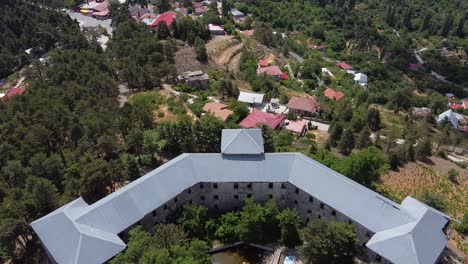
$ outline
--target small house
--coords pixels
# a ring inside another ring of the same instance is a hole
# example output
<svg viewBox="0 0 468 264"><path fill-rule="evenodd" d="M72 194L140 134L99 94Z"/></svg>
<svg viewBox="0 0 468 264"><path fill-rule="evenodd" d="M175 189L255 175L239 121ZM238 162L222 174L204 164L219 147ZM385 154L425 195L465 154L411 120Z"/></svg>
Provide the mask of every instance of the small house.
<svg viewBox="0 0 468 264"><path fill-rule="evenodd" d="M208 88L210 84L210 79L208 75L208 74L201 72L203 71L197 70L199 71L190 71L184 72L180 75L178 77L178 82L180 83L184 83L190 86L197 86L203 88Z"/></svg>
<svg viewBox="0 0 468 264"><path fill-rule="evenodd" d="M276 66L270 66L257 68L257 75L260 75L265 74L270 76L274 79L276 80L280 80L283 79L283 73L278 66L274 65Z"/></svg>
<svg viewBox="0 0 468 264"><path fill-rule="evenodd" d="M168 27L171 26L171 25L176 18L177 14L176 13L172 11L168 11L158 16L157 17L151 25L151 27L157 27L159 23L164 22Z"/></svg>
<svg viewBox="0 0 468 264"><path fill-rule="evenodd" d="M224 27L218 25L210 24L209 23L208 28L210 32L210 35L225 35Z"/></svg>
<svg viewBox="0 0 468 264"><path fill-rule="evenodd" d="M230 13L232 13L230 14L236 18L241 18L245 16L246 15L242 12L236 9L231 9Z"/></svg>
<svg viewBox="0 0 468 264"><path fill-rule="evenodd" d="M321 70L322 74L331 78L334 78L335 77L333 73L327 68L322 68Z"/></svg>
<svg viewBox="0 0 468 264"><path fill-rule="evenodd" d="M285 126L286 130L288 130L294 133L296 133L302 136L306 133L307 125L307 121L305 120L298 120L294 121L288 120L285 122Z"/></svg>
<svg viewBox="0 0 468 264"><path fill-rule="evenodd" d="M336 65L341 68L341 69L346 71L348 70L352 70L352 66L348 64L345 62L337 62Z"/></svg>
<svg viewBox="0 0 468 264"><path fill-rule="evenodd" d="M368 78L367 75L366 75L362 73L356 73L354 77L354 81L358 84L364 87L366 87L368 82Z"/></svg>
<svg viewBox="0 0 468 264"><path fill-rule="evenodd" d="M289 113L297 115L307 116L310 117L314 115L319 111L319 107L318 103L315 99L311 98L293 97L292 97L288 103Z"/></svg>
<svg viewBox="0 0 468 264"><path fill-rule="evenodd" d="M239 94L238 101L254 106L257 105L262 105L263 103L265 94L261 93L257 93L244 91L240 91Z"/></svg>
<svg viewBox="0 0 468 264"><path fill-rule="evenodd" d="M460 125L461 124L463 125L467 123L467 117L466 117L463 115L455 112L450 109L440 114L437 118L437 123L440 124L444 122L444 121L448 121L454 128L458 128Z"/></svg>
<svg viewBox="0 0 468 264"><path fill-rule="evenodd" d="M344 93L340 91L335 91L335 90L331 88L327 88L324 92L323 95L331 100L335 100L337 101L341 100L344 96Z"/></svg>
<svg viewBox="0 0 468 264"><path fill-rule="evenodd" d="M281 128L284 124L285 116L281 114L273 114L265 112L264 112L254 109L246 118L241 121L239 125L245 128L253 128L257 127L261 124L264 124L268 126L273 129L277 129Z"/></svg>
<svg viewBox="0 0 468 264"><path fill-rule="evenodd" d="M203 111L212 115L224 122L227 122L229 118L233 113L233 111L229 110L227 105L221 103L215 102L209 102L208 104L207 102L203 108Z"/></svg>
<svg viewBox="0 0 468 264"><path fill-rule="evenodd" d="M413 107L412 110L412 117L415 119L422 119L432 115L432 110L431 108L421 107Z"/></svg>

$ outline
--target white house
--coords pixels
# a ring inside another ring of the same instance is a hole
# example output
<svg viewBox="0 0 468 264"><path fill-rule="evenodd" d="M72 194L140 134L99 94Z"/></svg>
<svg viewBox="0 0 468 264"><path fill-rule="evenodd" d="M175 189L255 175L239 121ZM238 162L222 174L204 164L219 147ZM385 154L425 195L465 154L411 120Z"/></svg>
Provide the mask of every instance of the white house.
<svg viewBox="0 0 468 264"><path fill-rule="evenodd" d="M209 23L208 28L209 30L211 35L223 35L225 34L224 27L218 25L210 24Z"/></svg>
<svg viewBox="0 0 468 264"><path fill-rule="evenodd" d="M334 78L334 74L327 68L323 68L321 69L322 73L322 74L327 75L331 78Z"/></svg>
<svg viewBox="0 0 468 264"><path fill-rule="evenodd" d="M367 75L366 75L362 73L356 73L354 77L354 79L356 83L361 85L362 86L366 87L368 82L368 78Z"/></svg>
<svg viewBox="0 0 468 264"><path fill-rule="evenodd" d="M263 103L265 94L261 93L257 93L244 91L240 91L238 99L238 101L249 104L254 105L260 105Z"/></svg>
<svg viewBox="0 0 468 264"><path fill-rule="evenodd" d="M461 121L464 122L466 117L453 111L450 109L448 110L440 114L437 118L437 123L439 124L447 120L451 123L454 128L458 128Z"/></svg>

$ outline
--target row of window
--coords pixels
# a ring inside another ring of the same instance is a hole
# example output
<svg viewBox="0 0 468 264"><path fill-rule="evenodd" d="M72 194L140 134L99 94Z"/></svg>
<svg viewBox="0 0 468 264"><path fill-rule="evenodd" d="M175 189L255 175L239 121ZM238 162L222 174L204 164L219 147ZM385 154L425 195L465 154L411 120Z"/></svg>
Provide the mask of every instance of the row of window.
<svg viewBox="0 0 468 264"><path fill-rule="evenodd" d="M205 187L205 183L199 183L199 187L200 189L204 189ZM234 183L233 186L234 189L238 189L239 187L239 183ZM245 186L249 189L252 189L252 183L249 183ZM269 183L268 186L269 189L273 189L274 185L273 183ZM218 183L213 183L213 187L214 189L218 189ZM286 189L286 186L283 182L281 185L281 189ZM299 190L297 187L296 189L296 194L300 193L299 192ZM189 193L191 193L191 189L189 187L188 192Z"/></svg>

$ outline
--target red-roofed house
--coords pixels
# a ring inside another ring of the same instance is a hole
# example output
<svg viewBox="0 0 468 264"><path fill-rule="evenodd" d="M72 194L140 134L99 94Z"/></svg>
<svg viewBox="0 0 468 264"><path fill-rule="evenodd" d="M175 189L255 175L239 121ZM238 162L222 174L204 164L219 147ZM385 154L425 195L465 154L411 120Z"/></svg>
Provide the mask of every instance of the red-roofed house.
<svg viewBox="0 0 468 264"><path fill-rule="evenodd" d="M269 64L266 60L262 59L260 60L259 60L258 64L258 68L267 67L269 66Z"/></svg>
<svg viewBox="0 0 468 264"><path fill-rule="evenodd" d="M203 107L203 111L208 113L211 114L219 119L224 122L226 122L233 113L234 112L226 108L228 107L228 106L224 104L216 102L209 102Z"/></svg>
<svg viewBox="0 0 468 264"><path fill-rule="evenodd" d="M258 68L257 69L257 75L266 74L272 77L277 80L281 80L282 78L282 74L283 74L279 67L275 65L275 66L262 67Z"/></svg>
<svg viewBox="0 0 468 264"><path fill-rule="evenodd" d="M312 116L319 111L319 107L317 102L315 99L298 97L292 97L288 103L289 113L299 115L308 116Z"/></svg>
<svg viewBox="0 0 468 264"><path fill-rule="evenodd" d="M335 90L331 88L327 88L324 92L323 95L331 100L335 100L338 101L344 97L344 93L343 93L340 91L335 91Z"/></svg>
<svg viewBox="0 0 468 264"><path fill-rule="evenodd" d="M290 120L286 121L286 125L285 127L286 129L295 133L297 133L302 136L303 135L305 134L307 125L307 121L305 120L288 121Z"/></svg>
<svg viewBox="0 0 468 264"><path fill-rule="evenodd" d="M352 66L344 62L337 62L336 65L340 67L343 70L351 70L352 68Z"/></svg>
<svg viewBox="0 0 468 264"><path fill-rule="evenodd" d="M167 26L170 26L173 22L175 19L177 14L176 13L172 11L169 11L162 14L160 14L152 24L151 26L153 27L157 27L158 24L162 22L166 23Z"/></svg>
<svg viewBox="0 0 468 264"><path fill-rule="evenodd" d="M288 80L289 77L287 73L283 72L282 75L282 80Z"/></svg>
<svg viewBox="0 0 468 264"><path fill-rule="evenodd" d="M108 7L109 5L109 1L107 0L106 0L98 2L99 1L86 1L88 2L80 6L79 7L79 12L86 15L90 15L97 18L104 18L108 16L110 11L109 11Z"/></svg>
<svg viewBox="0 0 468 264"><path fill-rule="evenodd" d="M258 124L264 124L268 126L273 129L276 129L282 127L285 119L286 118L284 115L280 114L272 114L264 112L254 109L246 118L241 121L239 125L245 128L254 128L258 126Z"/></svg>
<svg viewBox="0 0 468 264"><path fill-rule="evenodd" d="M22 95L25 91L25 89L21 87L17 87L10 89L5 95L6 99L7 98L17 95Z"/></svg>
<svg viewBox="0 0 468 264"><path fill-rule="evenodd" d="M461 100L462 102L463 109L468 109L468 98L465 98Z"/></svg>

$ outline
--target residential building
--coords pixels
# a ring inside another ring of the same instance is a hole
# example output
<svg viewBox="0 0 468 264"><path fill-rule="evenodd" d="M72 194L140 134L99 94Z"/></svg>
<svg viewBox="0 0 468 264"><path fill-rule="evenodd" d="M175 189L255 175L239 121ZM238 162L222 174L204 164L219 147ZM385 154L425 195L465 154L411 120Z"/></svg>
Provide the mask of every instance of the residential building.
<svg viewBox="0 0 468 264"><path fill-rule="evenodd" d="M278 66L274 65L275 66L270 66L257 68L257 75L260 75L265 74L272 77L273 79L278 80L282 80L283 78L283 73Z"/></svg>
<svg viewBox="0 0 468 264"><path fill-rule="evenodd" d="M463 107L463 109L468 109L468 98L465 98L460 101L463 103L461 103Z"/></svg>
<svg viewBox="0 0 468 264"><path fill-rule="evenodd" d="M173 22L176 18L177 14L176 13L172 11L168 11L168 12L163 13L158 16L157 17L151 25L153 27L157 27L159 23L164 22L169 28Z"/></svg>
<svg viewBox="0 0 468 264"><path fill-rule="evenodd" d="M241 18L245 16L246 15L242 12L236 9L232 9L230 12L232 16L234 16L236 18Z"/></svg>
<svg viewBox="0 0 468 264"><path fill-rule="evenodd" d="M49 258L52 263L91 264L106 262L127 247L122 238L127 238L129 229L138 224L145 229L150 229L157 223L165 222L167 217L179 207L189 203L199 204L221 213L241 207L245 198L250 197L261 204L273 198L280 209L291 208L296 209L303 223L319 218L329 221L343 221L354 226L366 262L374 262L402 264L437 263L447 244L445 231L450 217L409 196L398 204L300 153L265 153L261 129L224 129L222 133L220 153L187 153L179 156L96 202L89 205L80 197L31 223L33 229L40 239Z"/></svg>
<svg viewBox="0 0 468 264"><path fill-rule="evenodd" d="M322 74L331 78L334 78L335 77L333 73L327 68L321 68L321 70Z"/></svg>
<svg viewBox="0 0 468 264"><path fill-rule="evenodd" d="M153 14L155 19L158 16L148 8L145 8L138 4L134 4L129 6L128 9L131 16L136 22L141 22L144 18L148 18L149 17L145 17L143 18L144 15L149 14Z"/></svg>
<svg viewBox="0 0 468 264"><path fill-rule="evenodd" d="M358 84L364 87L367 87L368 82L368 78L367 75L366 75L362 73L356 73L354 77L354 81Z"/></svg>
<svg viewBox="0 0 468 264"><path fill-rule="evenodd" d="M208 75L202 71L198 70L199 71L190 71L184 72L180 75L178 77L178 82L180 83L184 83L190 86L197 86L201 88L208 88L210 85L210 79Z"/></svg>
<svg viewBox="0 0 468 264"><path fill-rule="evenodd" d="M210 24L209 23L208 28L210 32L210 35L225 35L224 27L218 25Z"/></svg>
<svg viewBox="0 0 468 264"><path fill-rule="evenodd" d="M288 103L289 113L308 117L314 116L319 110L319 106L317 101L313 98L292 97Z"/></svg>
<svg viewBox="0 0 468 264"><path fill-rule="evenodd" d="M195 15L200 16L204 14L208 11L208 8L205 6L202 6L194 8L194 13Z"/></svg>
<svg viewBox="0 0 468 264"><path fill-rule="evenodd" d="M324 92L323 95L331 100L335 100L337 101L341 100L344 96L344 93L340 91L335 91L335 90L331 88L327 88Z"/></svg>
<svg viewBox="0 0 468 264"><path fill-rule="evenodd" d="M102 1L87 1L86 3L79 6L79 12L85 15L87 15L100 19L104 19L108 17L110 12L108 8L109 4L109 0L106 0Z"/></svg>
<svg viewBox="0 0 468 264"><path fill-rule="evenodd" d="M432 110L431 108L421 107L413 107L412 110L412 117L416 119L422 119L427 117L432 116Z"/></svg>
<svg viewBox="0 0 468 264"><path fill-rule="evenodd" d="M262 68L267 67L269 66L269 62L268 61L264 59L260 59L258 62L257 68Z"/></svg>
<svg viewBox="0 0 468 264"><path fill-rule="evenodd" d="M455 112L450 109L440 114L437 118L437 123L440 124L446 121L447 121L455 128L459 128L460 125L466 125L468 120L468 117L465 116L461 114Z"/></svg>
<svg viewBox="0 0 468 264"><path fill-rule="evenodd" d="M266 95L262 93L258 93L243 91L241 91L239 92L238 101L251 105L253 107L262 105L264 101L264 96Z"/></svg>
<svg viewBox="0 0 468 264"><path fill-rule="evenodd" d="M207 102L203 108L203 111L212 115L224 122L227 122L229 118L233 113L233 111L229 110L227 105L221 103L215 102L209 102L208 104Z"/></svg>
<svg viewBox="0 0 468 264"><path fill-rule="evenodd" d="M275 114L259 111L261 110L254 109L250 114L239 123L239 125L245 128L254 128L259 127L260 123L268 126L273 129L277 129L281 128L284 124L284 121L287 117L281 114Z"/></svg>
<svg viewBox="0 0 468 264"><path fill-rule="evenodd" d="M337 62L336 65L341 68L341 69L346 71L348 70L352 70L352 66L348 64L345 62Z"/></svg>
<svg viewBox="0 0 468 264"><path fill-rule="evenodd" d="M289 120L286 120L285 125L286 130L288 130L294 133L299 134L299 136L303 136L306 132L307 128L307 121L305 120L297 120L293 121Z"/></svg>

